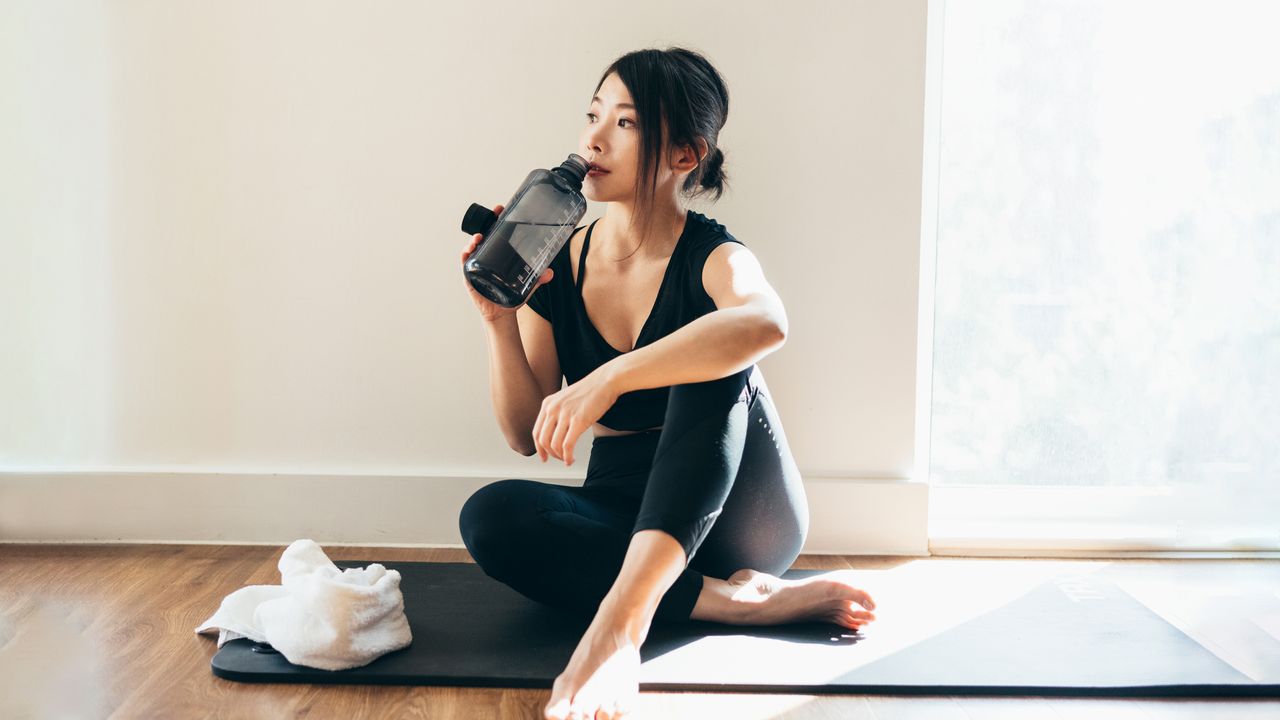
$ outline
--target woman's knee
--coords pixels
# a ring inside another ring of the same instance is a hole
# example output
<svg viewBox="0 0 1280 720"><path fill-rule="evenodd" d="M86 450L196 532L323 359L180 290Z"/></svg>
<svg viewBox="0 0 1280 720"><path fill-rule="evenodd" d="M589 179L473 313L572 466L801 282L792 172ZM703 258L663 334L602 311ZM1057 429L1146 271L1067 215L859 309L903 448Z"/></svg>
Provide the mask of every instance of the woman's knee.
<svg viewBox="0 0 1280 720"><path fill-rule="evenodd" d="M749 400L753 394L754 364L753 366L721 378L699 382L674 385L670 389L668 407L691 409L706 409L727 406L739 401Z"/></svg>
<svg viewBox="0 0 1280 720"><path fill-rule="evenodd" d="M806 536L802 529L787 530L776 526L765 532L753 533L736 532L730 529L730 524L716 524L688 566L711 577L726 578L736 571L747 568L775 575L779 575L789 569L799 554Z"/></svg>
<svg viewBox="0 0 1280 720"><path fill-rule="evenodd" d="M505 479L490 483L478 489L464 503L459 514L459 530L464 544L476 562L482 566L501 562L501 556L522 540L518 537L524 528L530 527L531 499L536 490L532 481L517 479Z"/></svg>

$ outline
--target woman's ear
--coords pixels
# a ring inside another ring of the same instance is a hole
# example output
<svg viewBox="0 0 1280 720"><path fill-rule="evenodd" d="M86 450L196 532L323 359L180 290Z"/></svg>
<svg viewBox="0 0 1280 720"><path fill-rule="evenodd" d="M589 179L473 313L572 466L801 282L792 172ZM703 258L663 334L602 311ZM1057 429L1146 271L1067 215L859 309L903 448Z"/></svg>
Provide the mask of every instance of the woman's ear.
<svg viewBox="0 0 1280 720"><path fill-rule="evenodd" d="M672 166L675 171L680 173L691 172L696 168L707 153L707 143L703 138L697 138L697 150L686 144L673 151Z"/></svg>

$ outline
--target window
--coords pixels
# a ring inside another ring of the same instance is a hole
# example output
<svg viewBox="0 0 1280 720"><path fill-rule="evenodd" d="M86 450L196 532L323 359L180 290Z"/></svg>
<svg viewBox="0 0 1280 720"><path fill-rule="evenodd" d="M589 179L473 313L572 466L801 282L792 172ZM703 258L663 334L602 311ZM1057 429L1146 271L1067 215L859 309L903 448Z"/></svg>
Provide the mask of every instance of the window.
<svg viewBox="0 0 1280 720"><path fill-rule="evenodd" d="M986 538L992 542L1045 539L1107 548L1280 549L1280 42L1280 4L1269 2L1077 2L948 0L930 41L937 75L936 246L929 437L932 537Z"/></svg>

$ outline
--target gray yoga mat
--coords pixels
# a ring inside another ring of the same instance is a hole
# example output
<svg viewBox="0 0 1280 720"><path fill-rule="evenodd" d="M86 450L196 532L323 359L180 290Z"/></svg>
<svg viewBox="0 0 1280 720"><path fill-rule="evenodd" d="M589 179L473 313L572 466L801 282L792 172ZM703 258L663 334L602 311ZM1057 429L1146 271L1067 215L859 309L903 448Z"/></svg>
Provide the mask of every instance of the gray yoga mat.
<svg viewBox="0 0 1280 720"><path fill-rule="evenodd" d="M1092 603L1076 603L1050 581L990 612L869 662L876 638L874 621L857 633L834 624L808 622L777 626L742 626L698 621L654 622L641 652L640 690L793 693L1091 696L1280 696L1280 681L1259 682L1241 673L1097 573L1090 580L1096 595ZM406 612L415 639L409 647L380 657L364 667L335 672L290 664L283 656L243 638L229 642L212 658L212 673L226 679L249 682L389 684L549 688L567 663L589 621L535 602L488 576L473 563L381 562L401 573ZM783 578L802 578L825 572L817 570L788 570ZM338 568L363 567L377 560L335 561Z"/></svg>

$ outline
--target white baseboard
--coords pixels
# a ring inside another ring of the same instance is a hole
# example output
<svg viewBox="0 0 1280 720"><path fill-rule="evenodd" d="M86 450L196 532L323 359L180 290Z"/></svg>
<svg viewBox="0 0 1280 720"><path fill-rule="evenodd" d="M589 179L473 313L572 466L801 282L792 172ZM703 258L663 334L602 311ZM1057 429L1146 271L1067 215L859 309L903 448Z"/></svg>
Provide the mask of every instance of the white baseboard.
<svg viewBox="0 0 1280 720"><path fill-rule="evenodd" d="M0 543L157 543L262 544L284 546L299 538L310 538L322 545L355 545L463 548L457 522L460 509L471 493L500 477L281 474L277 473L116 471L0 472ZM805 482L811 525L802 553L823 554L927 556L928 485L894 480L821 478ZM581 479L543 478L538 479L562 485L581 485Z"/></svg>

